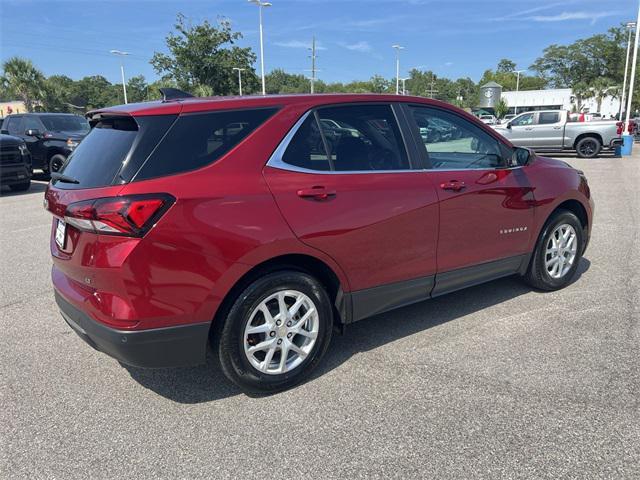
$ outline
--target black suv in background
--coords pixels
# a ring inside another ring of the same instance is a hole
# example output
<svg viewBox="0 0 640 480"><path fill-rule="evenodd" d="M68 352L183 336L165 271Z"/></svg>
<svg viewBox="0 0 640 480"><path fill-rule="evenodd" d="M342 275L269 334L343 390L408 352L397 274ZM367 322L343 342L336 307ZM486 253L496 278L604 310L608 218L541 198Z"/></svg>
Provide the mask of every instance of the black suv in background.
<svg viewBox="0 0 640 480"><path fill-rule="evenodd" d="M88 134L90 127L86 119L80 115L57 113L27 113L10 115L3 120L1 133L7 134L22 138L26 143L33 159L33 168L41 169L45 173L56 172L61 168L67 157L84 137Z"/></svg>
<svg viewBox="0 0 640 480"><path fill-rule="evenodd" d="M0 134L0 185L8 185L14 191L27 191L30 187L32 172L32 165L31 156L24 141L20 138L8 135Z"/></svg>

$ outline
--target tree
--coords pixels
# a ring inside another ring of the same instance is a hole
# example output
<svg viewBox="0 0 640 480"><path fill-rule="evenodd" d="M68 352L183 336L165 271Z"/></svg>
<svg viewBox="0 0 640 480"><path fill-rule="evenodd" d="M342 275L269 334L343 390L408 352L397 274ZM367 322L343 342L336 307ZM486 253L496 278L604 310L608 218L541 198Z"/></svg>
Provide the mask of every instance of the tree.
<svg viewBox="0 0 640 480"><path fill-rule="evenodd" d="M121 103L120 96L122 93L122 87L118 85L113 85L103 76L97 75L95 76L87 76L78 81L74 82L70 94L70 103L86 110L114 105Z"/></svg>
<svg viewBox="0 0 640 480"><path fill-rule="evenodd" d="M496 72L499 73L512 73L516 70L516 66L515 62L505 58L500 60L497 66Z"/></svg>
<svg viewBox="0 0 640 480"><path fill-rule="evenodd" d="M65 75L54 75L47 78L44 83L44 92L42 106L44 111L55 112L65 112L74 111L73 105L69 102L74 83L74 81L69 77Z"/></svg>
<svg viewBox="0 0 640 480"><path fill-rule="evenodd" d="M3 75L0 79L0 84L5 92L9 95L16 97L24 102L27 111L31 112L39 101L43 99L44 93L45 76L39 70L34 67L33 63L29 60L18 57L13 57L3 63Z"/></svg>
<svg viewBox="0 0 640 480"><path fill-rule="evenodd" d="M148 85L144 76L142 75L138 75L130 78L127 82L127 96L128 102L133 103L145 101L147 98L147 93Z"/></svg>
<svg viewBox="0 0 640 480"><path fill-rule="evenodd" d="M265 78L266 90L268 94L299 93L308 93L310 90L310 80L301 74L291 74L286 72L282 69L275 69L266 75Z"/></svg>
<svg viewBox="0 0 640 480"><path fill-rule="evenodd" d="M505 99L504 98L500 98L496 104L494 108L495 114L498 119L502 119L508 112L509 107Z"/></svg>
<svg viewBox="0 0 640 480"><path fill-rule="evenodd" d="M612 28L605 34L599 34L579 40L569 45L551 45L544 49L542 56L538 58L530 68L548 80L551 86L557 88L572 88L578 84L590 85L599 78L608 78L613 84L622 83L626 38L620 28Z"/></svg>
<svg viewBox="0 0 640 480"><path fill-rule="evenodd" d="M162 80L175 82L178 88L188 91L194 91L199 86L211 87L206 91L218 95L228 95L237 93L237 76L234 67L243 68L243 87L249 93L257 88L257 78L252 65L257 59L250 47L243 48L235 45L242 37L241 33L232 31L230 23L226 20L220 20L217 25L212 25L206 20L201 24L193 26L187 25L187 18L182 14L178 14L175 26L176 33L171 33L165 38L170 54L155 52L150 62L157 74L162 75Z"/></svg>

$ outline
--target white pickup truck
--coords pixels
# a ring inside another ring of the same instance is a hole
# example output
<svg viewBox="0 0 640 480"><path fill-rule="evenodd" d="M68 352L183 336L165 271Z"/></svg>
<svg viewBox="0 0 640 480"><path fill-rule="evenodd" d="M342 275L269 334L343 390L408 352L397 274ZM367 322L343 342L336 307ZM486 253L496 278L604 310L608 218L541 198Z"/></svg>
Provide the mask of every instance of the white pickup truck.
<svg viewBox="0 0 640 480"><path fill-rule="evenodd" d="M569 112L565 110L546 110L522 113L504 124L492 126L494 129L515 145L530 148L538 152L554 152L566 150L575 150L580 158L595 158L603 149L613 149L617 145L622 144L622 137L623 123L614 120L608 121L576 122L568 121Z"/></svg>

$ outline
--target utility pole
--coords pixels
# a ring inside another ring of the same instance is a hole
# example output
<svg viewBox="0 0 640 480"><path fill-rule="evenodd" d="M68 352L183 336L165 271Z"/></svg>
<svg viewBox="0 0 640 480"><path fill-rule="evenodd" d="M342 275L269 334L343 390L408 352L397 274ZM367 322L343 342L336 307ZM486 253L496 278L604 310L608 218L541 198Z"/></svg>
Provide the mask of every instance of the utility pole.
<svg viewBox="0 0 640 480"><path fill-rule="evenodd" d="M238 77L239 91L239 95L242 96L243 95L242 90L242 73L245 69L244 68L234 67L233 66L233 70L238 72Z"/></svg>
<svg viewBox="0 0 640 480"><path fill-rule="evenodd" d="M631 70L631 74L629 82L629 91L626 116L626 120L623 126L623 132L626 132L629 124L632 104L634 84L636 69L638 50L638 45L640 29L640 5L639 3L638 12L638 16L636 24L636 31L634 45L632 65Z"/></svg>
<svg viewBox="0 0 640 480"><path fill-rule="evenodd" d="M316 45L315 34L312 39L311 56L310 55L311 61L311 84L310 93L313 94L315 93L316 70Z"/></svg>
<svg viewBox="0 0 640 480"><path fill-rule="evenodd" d="M621 99L618 117L619 120L622 121L622 115L625 102L627 79L630 49L631 43L632 29L636 26L635 22L629 22L625 25L628 30L628 40L625 61L624 79Z"/></svg>
<svg viewBox="0 0 640 480"><path fill-rule="evenodd" d="M435 76L432 72L430 86L429 98L434 98L434 93L439 93L437 92L439 91L434 89L435 81Z"/></svg>

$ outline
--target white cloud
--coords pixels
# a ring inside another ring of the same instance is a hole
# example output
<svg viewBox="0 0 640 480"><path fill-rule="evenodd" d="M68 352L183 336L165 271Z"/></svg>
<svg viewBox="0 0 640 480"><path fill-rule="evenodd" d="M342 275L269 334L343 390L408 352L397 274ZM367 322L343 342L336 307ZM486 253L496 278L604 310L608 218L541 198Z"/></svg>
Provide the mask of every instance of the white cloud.
<svg viewBox="0 0 640 480"><path fill-rule="evenodd" d="M311 48L312 45L310 41L290 40L291 41L275 42L274 41L274 45L281 47L288 48L302 48L306 49ZM320 42L316 42L316 50L327 50Z"/></svg>
<svg viewBox="0 0 640 480"><path fill-rule="evenodd" d="M446 61L445 66L446 66L448 67L453 65L453 62L449 62L451 61L447 62Z"/></svg>
<svg viewBox="0 0 640 480"><path fill-rule="evenodd" d="M593 24L598 19L612 16L617 14L617 12L592 12L577 11L573 12L564 12L554 15L537 15L528 17L526 18L536 22L558 22L576 20L590 20Z"/></svg>
<svg viewBox="0 0 640 480"><path fill-rule="evenodd" d="M363 52L367 53L372 51L372 47L371 46L368 42L364 41L360 41L352 44L341 43L340 45L345 48L352 51Z"/></svg>

